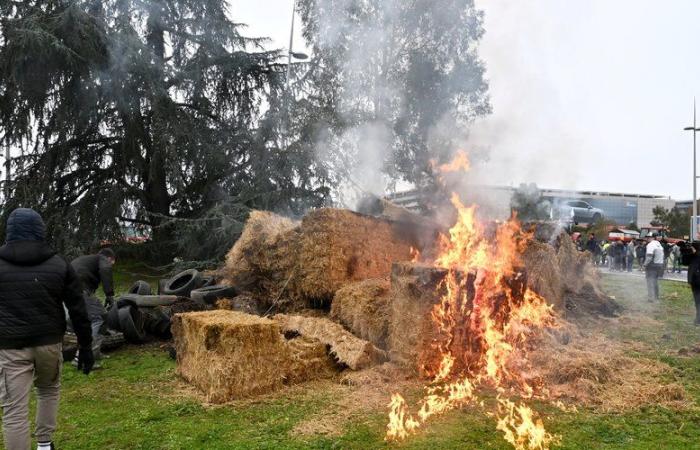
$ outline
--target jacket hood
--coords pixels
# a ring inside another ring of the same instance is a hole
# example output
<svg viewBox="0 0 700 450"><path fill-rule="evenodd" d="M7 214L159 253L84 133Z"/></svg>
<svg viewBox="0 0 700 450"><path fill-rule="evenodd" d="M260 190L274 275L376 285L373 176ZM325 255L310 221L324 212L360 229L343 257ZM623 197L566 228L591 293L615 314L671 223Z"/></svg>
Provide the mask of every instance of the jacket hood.
<svg viewBox="0 0 700 450"><path fill-rule="evenodd" d="M57 254L44 241L26 240L22 241L11 241L0 247L0 259L2 259L16 265L29 265L27 266L37 265L47 260Z"/></svg>
<svg viewBox="0 0 700 450"><path fill-rule="evenodd" d="M17 208L11 212L7 221L6 232L6 242L21 241L44 241L46 233L45 225L39 213L29 208Z"/></svg>

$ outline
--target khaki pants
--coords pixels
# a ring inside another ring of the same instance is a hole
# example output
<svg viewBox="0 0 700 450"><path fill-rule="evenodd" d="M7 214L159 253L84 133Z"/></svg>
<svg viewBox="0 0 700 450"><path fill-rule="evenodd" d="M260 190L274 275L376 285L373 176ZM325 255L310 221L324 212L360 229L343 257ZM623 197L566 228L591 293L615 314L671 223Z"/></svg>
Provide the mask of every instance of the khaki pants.
<svg viewBox="0 0 700 450"><path fill-rule="evenodd" d="M62 344L50 345L17 349L0 349L0 400L3 410L2 422L5 447L8 450L29 450L31 445L29 414L29 395L33 383L37 391L36 436L38 442L47 442L52 440L52 436L56 428L62 360Z"/></svg>

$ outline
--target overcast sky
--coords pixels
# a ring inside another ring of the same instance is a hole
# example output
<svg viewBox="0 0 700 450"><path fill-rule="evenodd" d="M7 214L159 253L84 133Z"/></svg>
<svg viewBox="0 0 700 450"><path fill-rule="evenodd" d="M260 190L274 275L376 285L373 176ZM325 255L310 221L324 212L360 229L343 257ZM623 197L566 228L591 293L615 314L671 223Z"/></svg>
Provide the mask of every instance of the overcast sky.
<svg viewBox="0 0 700 450"><path fill-rule="evenodd" d="M472 134L475 145L491 147L491 161L479 171L493 184L517 185L522 182L535 182L542 187L670 195L676 199L692 198L692 134L681 129L691 124L693 95L700 95L700 1L690 0L653 1L649 0L590 0L578 2L555 0L520 1L516 0L477 0L477 4L484 9L486 34L481 44L480 53L486 65L494 114L475 126ZM287 48L292 5L291 0L230 0L234 20L249 24L247 35L272 37L271 47ZM297 32L298 51L306 47Z"/></svg>

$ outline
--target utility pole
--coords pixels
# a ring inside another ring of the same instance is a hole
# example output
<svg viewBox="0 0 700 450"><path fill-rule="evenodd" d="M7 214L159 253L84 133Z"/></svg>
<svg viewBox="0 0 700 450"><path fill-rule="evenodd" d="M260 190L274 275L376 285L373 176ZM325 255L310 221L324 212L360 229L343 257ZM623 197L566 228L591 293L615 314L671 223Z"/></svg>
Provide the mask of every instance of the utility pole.
<svg viewBox="0 0 700 450"><path fill-rule="evenodd" d="M5 185L4 192L5 200L6 205L9 200L11 191L10 187L11 177L11 146L8 144L6 144L5 159Z"/></svg>
<svg viewBox="0 0 700 450"><path fill-rule="evenodd" d="M693 108L693 125L690 127L685 127L683 131L693 131L693 193L692 208L691 231L690 241L693 242L696 240L697 228L697 213L698 215L697 206L697 165L696 142L696 137L697 131L700 131L697 127L696 116L696 101L694 97Z"/></svg>

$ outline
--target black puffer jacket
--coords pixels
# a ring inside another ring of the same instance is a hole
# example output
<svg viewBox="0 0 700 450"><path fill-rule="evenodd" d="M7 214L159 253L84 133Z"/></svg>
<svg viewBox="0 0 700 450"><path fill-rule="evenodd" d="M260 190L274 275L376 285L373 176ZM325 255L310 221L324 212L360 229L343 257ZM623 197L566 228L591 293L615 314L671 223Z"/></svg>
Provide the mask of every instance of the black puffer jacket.
<svg viewBox="0 0 700 450"><path fill-rule="evenodd" d="M96 291L100 283L106 296L114 296L113 283L113 276L112 265L108 258L98 254L90 255L81 256L73 260L71 264L78 275L84 287L92 293Z"/></svg>
<svg viewBox="0 0 700 450"><path fill-rule="evenodd" d="M65 303L81 346L91 346L91 328L82 294L82 286L75 272L67 262L53 251L43 240L44 226L40 216L32 210L20 209L13 212L10 216L7 227L7 243L0 248L0 348L9 349L54 344L62 341L66 326L63 304Z"/></svg>

